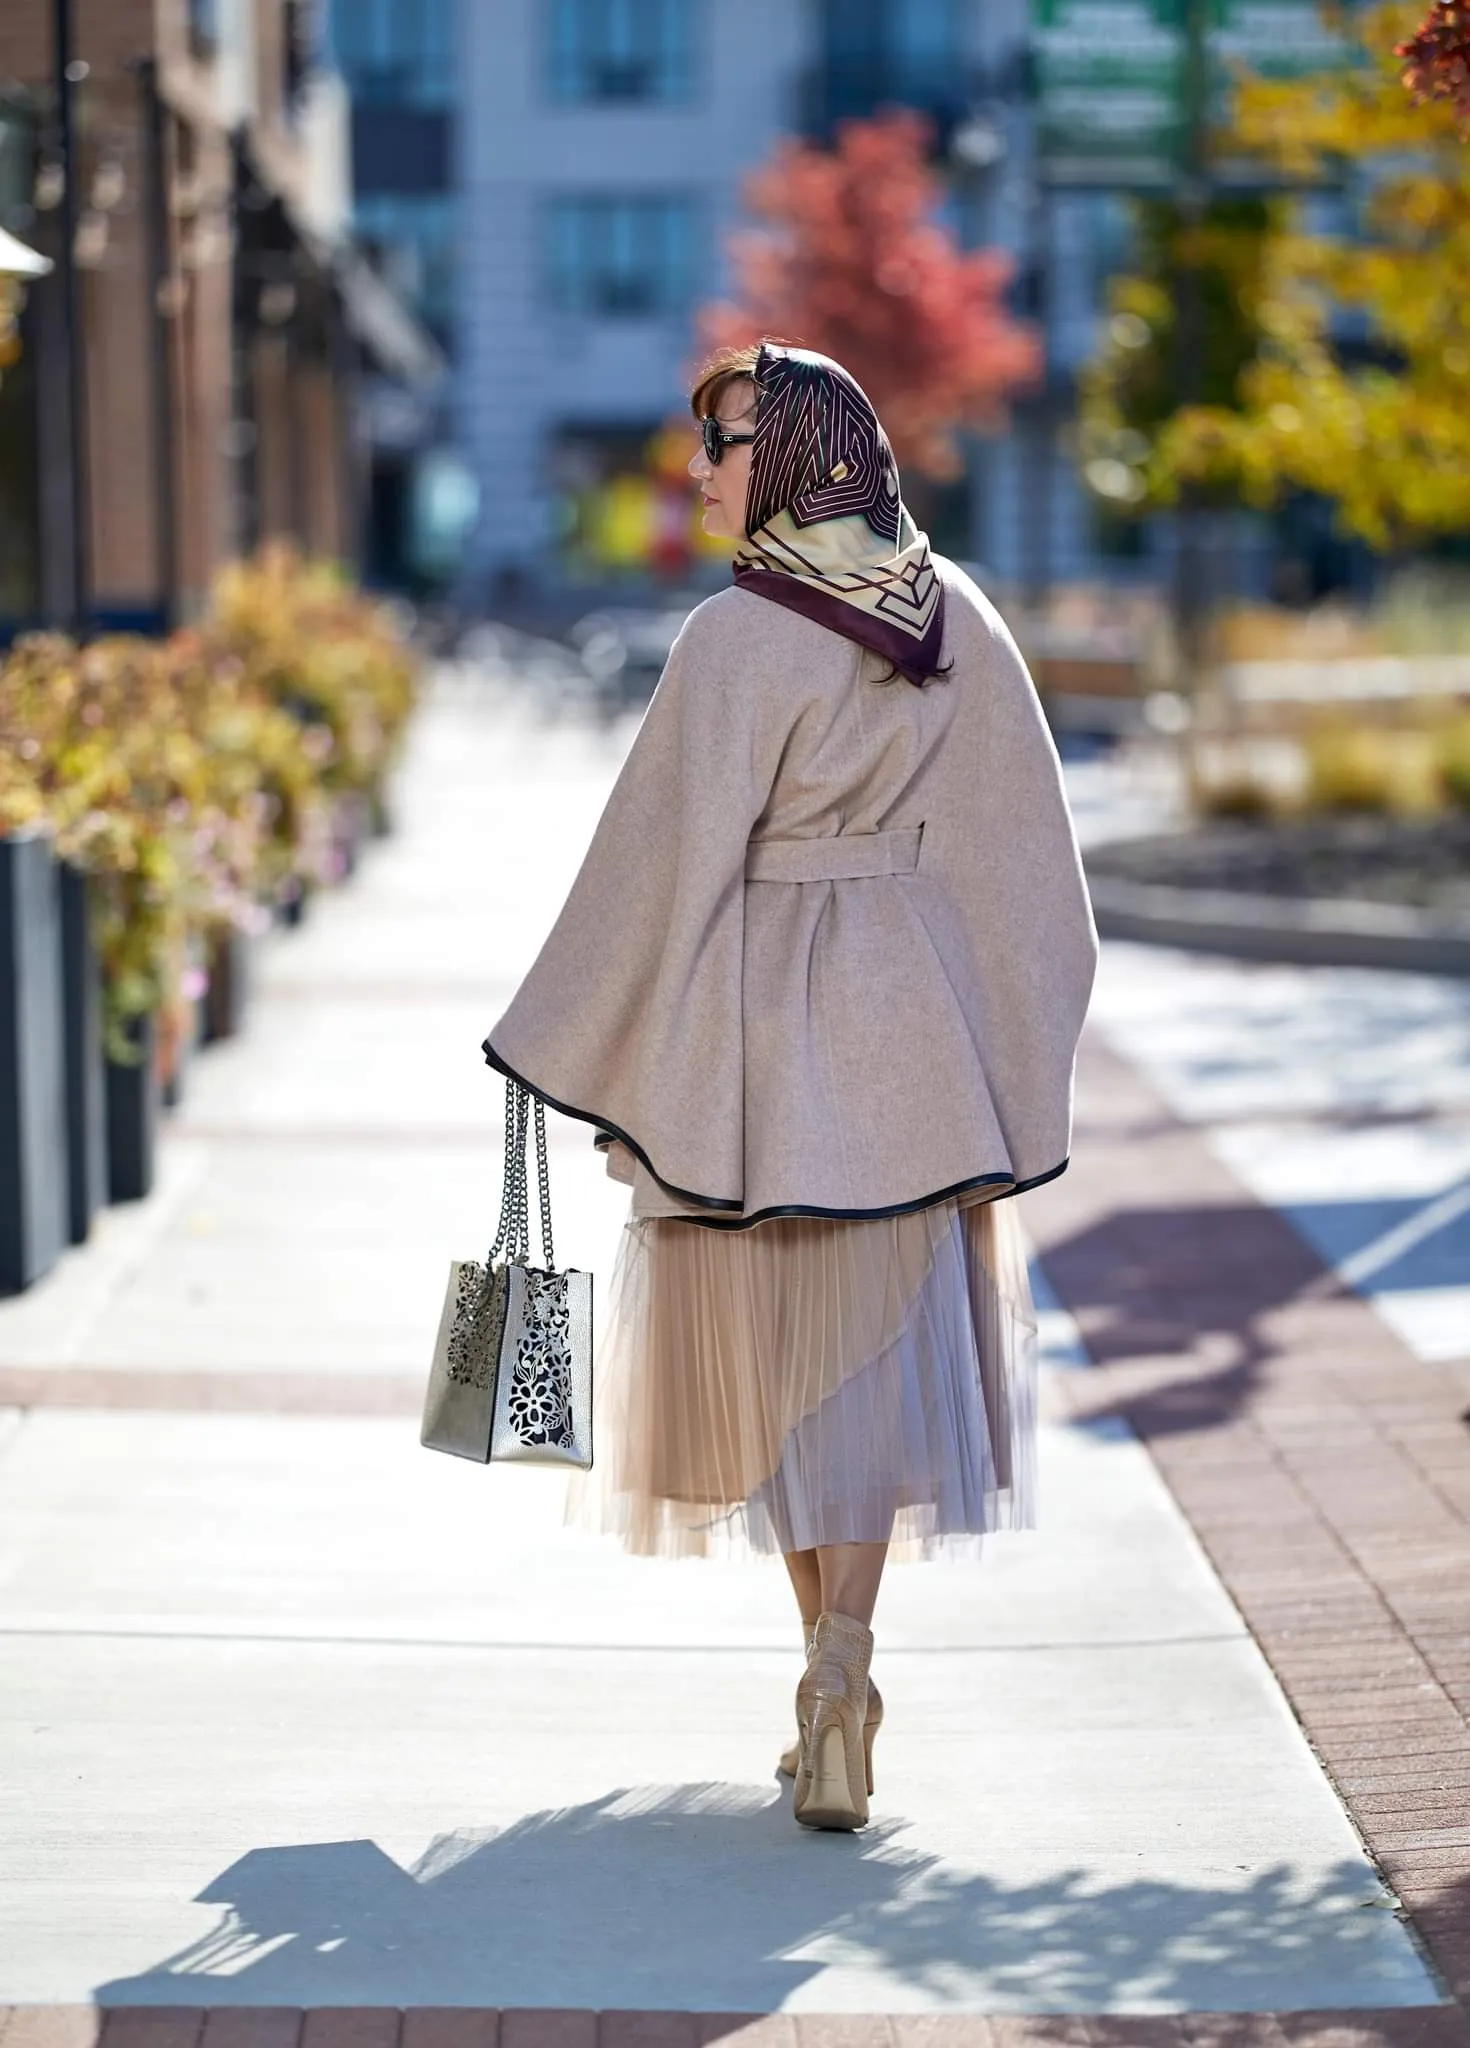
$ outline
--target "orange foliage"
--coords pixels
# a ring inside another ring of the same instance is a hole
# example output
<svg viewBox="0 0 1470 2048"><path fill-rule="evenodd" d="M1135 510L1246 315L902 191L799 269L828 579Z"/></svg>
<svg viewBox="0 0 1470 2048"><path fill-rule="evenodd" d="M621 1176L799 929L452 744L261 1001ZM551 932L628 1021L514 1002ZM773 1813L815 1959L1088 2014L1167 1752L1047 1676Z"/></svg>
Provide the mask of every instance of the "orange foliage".
<svg viewBox="0 0 1470 2048"><path fill-rule="evenodd" d="M1465 0L1437 0L1413 37L1395 46L1395 54L1406 60L1405 83L1414 98L1422 103L1437 99L1449 101L1463 120L1470 125L1470 4Z"/></svg>
<svg viewBox="0 0 1470 2048"><path fill-rule="evenodd" d="M860 382L882 418L899 460L935 477L952 476L960 468L952 431L961 424L992 430L1004 425L1006 397L1039 376L1043 352L1034 331L1010 318L1002 297L1013 266L998 250L963 251L935 216L941 185L925 164L926 122L912 113L891 112L844 125L831 152L788 139L746 183L746 201L760 224L731 238L739 301L710 305L700 315L701 340L711 348L768 336L811 347L840 361Z"/></svg>

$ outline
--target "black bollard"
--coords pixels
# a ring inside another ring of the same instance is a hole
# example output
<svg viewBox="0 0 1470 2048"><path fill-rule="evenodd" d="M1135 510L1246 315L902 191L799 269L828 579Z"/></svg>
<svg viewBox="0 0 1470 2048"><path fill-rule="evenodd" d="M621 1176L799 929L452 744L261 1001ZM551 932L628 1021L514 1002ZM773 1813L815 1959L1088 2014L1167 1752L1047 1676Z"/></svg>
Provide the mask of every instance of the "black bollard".
<svg viewBox="0 0 1470 2048"><path fill-rule="evenodd" d="M88 882L83 873L64 863L60 873L62 978L65 1022L64 1057L68 1166L69 1233L72 1244L87 1239L94 1214L107 1200L106 1106L100 963L91 931Z"/></svg>
<svg viewBox="0 0 1470 2048"><path fill-rule="evenodd" d="M48 835L30 829L0 839L0 1292L19 1292L47 1272L68 1242L68 1168L64 1088L60 889L58 868Z"/></svg>
<svg viewBox="0 0 1470 2048"><path fill-rule="evenodd" d="M151 1014L128 1019L125 1033L135 1057L127 1061L109 1057L106 1064L106 1107L109 1199L113 1202L144 1198L153 1186L157 1128L162 1104L156 1061L156 1020Z"/></svg>

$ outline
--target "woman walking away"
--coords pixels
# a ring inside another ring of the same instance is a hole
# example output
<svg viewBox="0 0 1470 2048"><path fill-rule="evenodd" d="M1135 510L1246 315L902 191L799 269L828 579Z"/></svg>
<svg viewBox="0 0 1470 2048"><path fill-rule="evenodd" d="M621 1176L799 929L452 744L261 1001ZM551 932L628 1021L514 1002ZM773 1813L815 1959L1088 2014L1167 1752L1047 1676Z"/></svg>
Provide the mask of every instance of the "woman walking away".
<svg viewBox="0 0 1470 2048"><path fill-rule="evenodd" d="M866 396L839 365L809 351L771 343L717 356L692 393L704 444L692 463L709 532L737 538L733 585L698 606L684 625L565 905L532 970L484 1044L488 1061L552 1105L593 1124L611 1173L633 1188L599 1365L598 1436L605 1453L570 1510L645 1554L705 1554L730 1542L785 1555L809 1649L796 1697L795 1819L812 1828L853 1829L866 1823L881 1702L869 1679L874 1602L891 1541L931 1554L1034 1519L1034 1320L1013 1196L1062 1172L1068 1155L1074 1054L1096 967L1096 939L1055 750L1023 662L996 611L960 569L935 555L903 506L891 448Z"/></svg>

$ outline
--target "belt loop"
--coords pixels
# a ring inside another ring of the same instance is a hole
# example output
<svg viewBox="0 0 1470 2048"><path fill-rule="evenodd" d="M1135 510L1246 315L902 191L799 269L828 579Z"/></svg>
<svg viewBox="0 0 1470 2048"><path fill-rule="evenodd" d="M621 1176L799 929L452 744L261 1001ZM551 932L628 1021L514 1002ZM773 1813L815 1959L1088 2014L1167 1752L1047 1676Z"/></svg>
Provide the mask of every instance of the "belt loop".
<svg viewBox="0 0 1470 2048"><path fill-rule="evenodd" d="M924 829L922 825L879 832L830 834L801 838L771 838L749 842L744 869L746 881L794 883L856 879L912 874L918 867Z"/></svg>

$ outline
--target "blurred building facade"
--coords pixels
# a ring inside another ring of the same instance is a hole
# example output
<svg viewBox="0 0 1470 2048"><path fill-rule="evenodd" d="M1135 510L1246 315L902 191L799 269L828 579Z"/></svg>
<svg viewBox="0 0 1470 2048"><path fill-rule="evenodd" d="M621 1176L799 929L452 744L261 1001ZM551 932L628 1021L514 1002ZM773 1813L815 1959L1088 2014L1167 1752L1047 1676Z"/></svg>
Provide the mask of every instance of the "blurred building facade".
<svg viewBox="0 0 1470 2048"><path fill-rule="evenodd" d="M411 382L435 377L438 352L351 247L347 96L323 58L315 14L302 0L69 0L74 146L69 208L56 67L59 0L9 0L0 15L0 128L8 138L1 222L52 259L53 271L30 286L18 327L18 357L0 375L0 599L0 628L47 620L151 628L194 611L219 563L276 534L312 550L354 560L359 550L363 466L352 402L360 360L369 355ZM74 482L82 511L72 520L63 501ZM80 426L80 461L73 460L72 427Z"/></svg>
<svg viewBox="0 0 1470 2048"><path fill-rule="evenodd" d="M967 488L944 504L939 542L1014 585L1138 573L1136 536L1103 531L1058 447L1057 426L1070 409L1073 371L1090 349L1103 278L1122 247L1125 218L1120 202L1099 192L1038 195L1032 172L1025 66L1030 25L1026 0L749 0L737 10L706 0L461 0L462 108L458 160L462 227L458 357L459 431L482 494L468 587L486 597L586 566L578 506L631 484L660 423L681 407L698 304L728 287L725 240L741 219L740 181L786 132L828 137L837 121L901 102L932 115L951 219L964 241L1006 247L1017 259L1016 310L1045 320L1050 339L1048 388L1019 403L1005 435L972 445ZM617 561L616 518L602 555Z"/></svg>
<svg viewBox="0 0 1470 2048"><path fill-rule="evenodd" d="M447 353L453 354L458 310L460 234L456 148L462 77L457 0L332 0L327 23L331 53L350 94L354 232L386 280ZM462 488L456 501L453 415L446 394L378 374L366 377L360 397L368 481L364 566L377 582L426 586L448 579L457 563Z"/></svg>

